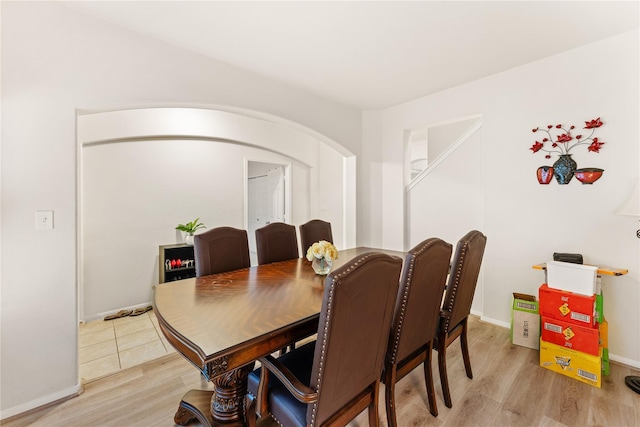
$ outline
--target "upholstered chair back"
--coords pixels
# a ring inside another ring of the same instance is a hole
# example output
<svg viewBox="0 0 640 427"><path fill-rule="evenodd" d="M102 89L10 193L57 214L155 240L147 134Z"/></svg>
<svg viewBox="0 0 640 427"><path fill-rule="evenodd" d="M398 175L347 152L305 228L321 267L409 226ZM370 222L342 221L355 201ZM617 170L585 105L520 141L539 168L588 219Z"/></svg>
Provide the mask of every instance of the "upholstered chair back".
<svg viewBox="0 0 640 427"><path fill-rule="evenodd" d="M250 261L247 231L229 227L218 227L201 234L196 235L194 239L194 250L196 266L196 277L250 267Z"/></svg>

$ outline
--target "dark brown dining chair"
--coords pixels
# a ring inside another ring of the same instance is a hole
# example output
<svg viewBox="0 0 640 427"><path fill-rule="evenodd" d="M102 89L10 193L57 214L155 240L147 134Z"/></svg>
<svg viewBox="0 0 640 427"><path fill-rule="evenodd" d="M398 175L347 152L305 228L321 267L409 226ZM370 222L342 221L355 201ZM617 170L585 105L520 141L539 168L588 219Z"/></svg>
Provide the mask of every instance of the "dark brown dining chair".
<svg viewBox="0 0 640 427"><path fill-rule="evenodd" d="M296 228L292 225L287 224L280 222L275 222L258 229L255 231L258 262L259 265L299 258Z"/></svg>
<svg viewBox="0 0 640 427"><path fill-rule="evenodd" d="M301 243L301 248L304 256L309 247L314 243L323 240L333 243L331 224L322 220L316 219L309 221L306 223L299 226Z"/></svg>
<svg viewBox="0 0 640 427"><path fill-rule="evenodd" d="M337 425L344 426L361 412L368 407L369 425L378 427L379 385L402 265L402 259L381 253L371 252L357 257L329 274L325 282L323 302L320 313L317 340L289 352L277 359L271 356L261 358L261 367L250 373L248 383L249 395L247 408L247 419L250 425L255 425L256 405L263 419L271 417L284 427Z"/></svg>
<svg viewBox="0 0 640 427"><path fill-rule="evenodd" d="M420 243L410 250L405 259L403 272L395 308L385 363L383 379L385 386L385 394L387 421L388 427L397 427L395 402L395 383L422 363L430 411L433 416L438 416L431 365L433 344L437 335L440 310L452 253L452 245L438 238L430 238Z"/></svg>
<svg viewBox="0 0 640 427"><path fill-rule="evenodd" d="M240 269L250 267L250 260L248 244L248 237L246 231L230 227L217 227L201 234L196 235L194 239L194 253L196 265L196 277Z"/></svg>
<svg viewBox="0 0 640 427"><path fill-rule="evenodd" d="M446 348L459 337L467 378L473 378L469 355L467 339L467 322L473 299L486 244L486 236L479 231L473 230L460 239L457 243L441 311L439 323L439 329L436 348L438 352L438 361L441 384L446 407L452 408L452 402L448 383L446 363Z"/></svg>

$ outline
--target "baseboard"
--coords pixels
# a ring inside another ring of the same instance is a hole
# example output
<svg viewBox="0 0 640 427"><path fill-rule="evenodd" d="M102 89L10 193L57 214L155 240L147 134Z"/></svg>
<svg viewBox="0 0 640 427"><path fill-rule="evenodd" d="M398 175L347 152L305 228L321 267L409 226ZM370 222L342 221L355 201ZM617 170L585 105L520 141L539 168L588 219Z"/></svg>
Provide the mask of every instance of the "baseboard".
<svg viewBox="0 0 640 427"><path fill-rule="evenodd" d="M633 368L640 369L640 361L638 361L618 356L610 353L609 356L609 360L616 363L628 366Z"/></svg>
<svg viewBox="0 0 640 427"><path fill-rule="evenodd" d="M10 417L12 417L23 414L31 410L52 404L56 404L62 401L78 396L82 392L83 388L80 382L73 387L58 391L58 392L21 404L17 406L0 411L0 420L5 421Z"/></svg>
<svg viewBox="0 0 640 427"><path fill-rule="evenodd" d="M512 328L510 322L506 322L495 319L482 315L482 313L478 312L471 311L471 313L479 317L481 321L488 323L508 329Z"/></svg>
<svg viewBox="0 0 640 427"><path fill-rule="evenodd" d="M92 316L86 317L85 316L84 323L88 323L92 321L97 320L104 319L104 317L117 313L122 310L134 310L140 308L146 307L152 305L151 301L146 303L138 304L104 312L98 313Z"/></svg>

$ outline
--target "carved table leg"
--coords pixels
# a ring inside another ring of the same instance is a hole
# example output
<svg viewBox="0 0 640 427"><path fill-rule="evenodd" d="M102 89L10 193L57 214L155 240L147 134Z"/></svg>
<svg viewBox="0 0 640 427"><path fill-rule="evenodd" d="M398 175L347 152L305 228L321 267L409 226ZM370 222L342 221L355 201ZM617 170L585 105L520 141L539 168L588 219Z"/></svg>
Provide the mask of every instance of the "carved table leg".
<svg viewBox="0 0 640 427"><path fill-rule="evenodd" d="M192 422L197 420L197 417L192 413L183 407L179 407L174 417L174 422L179 425L185 426Z"/></svg>
<svg viewBox="0 0 640 427"><path fill-rule="evenodd" d="M253 369L253 363L248 365L213 378L214 387L214 392L211 401L211 413L214 420L226 423L233 422L241 422L245 426L244 407L247 391L247 379L248 375Z"/></svg>
<svg viewBox="0 0 640 427"><path fill-rule="evenodd" d="M221 425L226 427L239 426L246 426L245 413L245 405L247 390L247 376L253 369L254 364L252 363L246 366L224 373L212 379L214 390L191 390L184 395L179 408L174 417L175 424L184 425L196 420L206 427Z"/></svg>

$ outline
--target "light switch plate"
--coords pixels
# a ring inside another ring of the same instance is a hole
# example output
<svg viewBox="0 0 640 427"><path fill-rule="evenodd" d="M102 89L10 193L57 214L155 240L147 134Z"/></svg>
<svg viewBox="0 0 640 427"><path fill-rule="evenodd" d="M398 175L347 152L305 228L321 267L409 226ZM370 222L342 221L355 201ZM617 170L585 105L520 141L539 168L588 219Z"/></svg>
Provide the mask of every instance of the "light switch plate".
<svg viewBox="0 0 640 427"><path fill-rule="evenodd" d="M35 226L36 230L51 230L54 228L53 219L53 211L36 211L35 216L36 224Z"/></svg>

